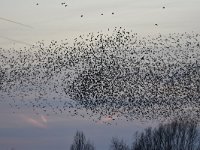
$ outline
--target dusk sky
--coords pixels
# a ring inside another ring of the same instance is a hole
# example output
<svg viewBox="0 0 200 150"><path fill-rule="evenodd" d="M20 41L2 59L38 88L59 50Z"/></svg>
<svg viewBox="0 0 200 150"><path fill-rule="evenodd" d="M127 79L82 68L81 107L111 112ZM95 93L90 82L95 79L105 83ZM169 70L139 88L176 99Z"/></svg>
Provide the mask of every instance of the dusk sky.
<svg viewBox="0 0 200 150"><path fill-rule="evenodd" d="M71 41L80 35L92 32L96 33L99 31L106 33L108 28L112 31L116 27L120 27L137 33L143 36L149 35L153 36L159 34L182 33L186 32L191 33L200 33L200 0L69 0L65 1L59 0L0 0L0 48L6 49L13 48L28 47L34 44L38 41L44 40L44 44L52 40L62 40L67 39ZM8 97L2 92L0 87L0 150L68 150L75 134L77 130L84 132L87 138L95 144L97 150L104 150L109 148L112 137L119 137L125 139L129 145L131 143L135 132L140 131L149 126L154 126L158 122L152 121L143 123L138 120L131 121L121 120L116 121L110 125L100 122L95 122L91 118L76 116L73 117L67 113L61 114L54 114L49 110L53 114L49 115L45 112L35 114L30 107L27 107L17 102L13 102L12 98ZM108 116L101 120L107 123L112 122ZM20 109L12 107L10 103L17 106L20 105ZM61 5L64 1L68 6Z"/></svg>
<svg viewBox="0 0 200 150"><path fill-rule="evenodd" d="M93 143L94 143L96 148L100 150L107 149L109 148L112 137L123 138L130 145L134 139L136 132L139 132L147 127L151 126L155 126L156 122L153 123L152 121L148 122L143 121L143 123L137 120L128 122L125 120L112 121L110 118L103 117L101 121L95 122L90 118L78 116L72 116L68 113L60 114L53 114L51 109L48 111L50 115L40 110L38 110L39 114L34 113L31 108L27 108L23 105L21 109L14 108L9 106L9 99L5 99L0 102L0 141L0 150L10 150L14 147L14 150L64 150L69 149L71 144L72 144L74 135L75 135L76 131L83 131L88 139ZM113 123L108 125L107 123Z"/></svg>

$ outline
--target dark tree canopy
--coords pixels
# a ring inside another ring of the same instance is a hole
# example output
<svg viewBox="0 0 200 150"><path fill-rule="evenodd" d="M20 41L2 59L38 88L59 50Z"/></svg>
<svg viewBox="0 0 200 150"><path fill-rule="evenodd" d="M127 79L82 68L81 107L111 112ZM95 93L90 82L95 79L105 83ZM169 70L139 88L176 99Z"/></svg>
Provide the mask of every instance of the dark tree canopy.
<svg viewBox="0 0 200 150"><path fill-rule="evenodd" d="M113 138L111 142L110 150L130 150L129 146L122 140L121 140L117 138Z"/></svg>
<svg viewBox="0 0 200 150"><path fill-rule="evenodd" d="M137 150L200 150L200 142L198 137L197 124L196 122L190 121L173 121L172 123L166 124L160 124L158 128L152 129L153 128L148 128L142 133L138 135L137 134L136 140L133 144L132 150Z"/></svg>
<svg viewBox="0 0 200 150"><path fill-rule="evenodd" d="M85 136L83 132L77 131L75 137L74 135L74 140L72 146L71 144L70 150L95 150L95 146L94 148L93 144L91 144L89 140L87 141Z"/></svg>

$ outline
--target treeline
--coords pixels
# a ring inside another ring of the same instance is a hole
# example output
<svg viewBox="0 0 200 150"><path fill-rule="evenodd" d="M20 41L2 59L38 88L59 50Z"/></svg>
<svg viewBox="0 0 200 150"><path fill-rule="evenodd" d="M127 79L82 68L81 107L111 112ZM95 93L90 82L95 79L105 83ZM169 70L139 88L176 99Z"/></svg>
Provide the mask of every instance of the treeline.
<svg viewBox="0 0 200 150"><path fill-rule="evenodd" d="M122 139L116 138L112 138L109 150L200 150L200 143L199 136L197 128L197 123L193 121L181 121L175 120L170 123L166 124L161 124L157 127L153 128L150 127L146 129L141 133L136 134L135 141L132 142L131 146L130 146ZM74 140L70 148L70 150L94 150L96 149L93 143L86 139L86 138L83 132L77 131L77 132L74 137Z"/></svg>

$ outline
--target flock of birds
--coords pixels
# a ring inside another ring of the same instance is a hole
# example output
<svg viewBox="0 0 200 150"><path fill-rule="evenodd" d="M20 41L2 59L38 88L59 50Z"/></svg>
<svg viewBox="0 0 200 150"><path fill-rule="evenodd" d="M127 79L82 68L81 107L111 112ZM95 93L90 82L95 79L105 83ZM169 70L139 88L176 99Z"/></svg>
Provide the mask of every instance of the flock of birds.
<svg viewBox="0 0 200 150"><path fill-rule="evenodd" d="M192 33L161 35L154 37L147 36L143 38L136 33L133 33L121 28L115 28L111 34L97 33L90 33L86 35L80 35L71 45L66 41L52 41L49 45L39 42L31 47L18 50L12 49L8 50L0 49L0 86L1 102L7 101L11 107L21 109L22 106L31 107L34 111L41 110L47 113L51 112L58 114L68 112L72 115L86 116L98 120L107 117L114 121L115 120L124 118L128 121L134 119L168 119L186 116L199 120L200 114L200 34Z"/></svg>
<svg viewBox="0 0 200 150"><path fill-rule="evenodd" d="M68 5L66 2L62 2L61 5L65 7L69 6ZM113 12L110 14L114 15L116 13ZM40 5L38 4L40 3L36 3L36 6ZM105 14L101 13L101 17L102 16ZM84 16L82 13L81 18ZM165 8L164 6L163 8Z"/></svg>
<svg viewBox="0 0 200 150"><path fill-rule="evenodd" d="M66 2L62 2L61 5L65 7L67 7L68 6ZM163 6L162 9L165 9L167 7ZM116 13L113 12L110 14L114 15ZM36 3L37 7L39 4L40 3ZM101 17L102 16L105 14L101 13ZM84 16L82 13L81 18ZM157 22L155 25L156 26L158 26Z"/></svg>

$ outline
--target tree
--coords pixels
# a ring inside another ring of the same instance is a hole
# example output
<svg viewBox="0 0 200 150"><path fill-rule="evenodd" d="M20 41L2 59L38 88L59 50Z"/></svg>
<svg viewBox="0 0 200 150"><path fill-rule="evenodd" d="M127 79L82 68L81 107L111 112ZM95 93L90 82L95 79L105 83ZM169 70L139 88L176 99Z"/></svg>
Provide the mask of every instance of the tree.
<svg viewBox="0 0 200 150"><path fill-rule="evenodd" d="M160 124L158 128L152 129L153 128L148 128L142 133L137 136L135 141L133 144L132 150L200 150L200 143L198 135L197 127L197 123L193 121L180 121L177 120L165 125Z"/></svg>
<svg viewBox="0 0 200 150"><path fill-rule="evenodd" d="M74 135L74 140L72 146L71 144L70 150L95 150L95 148L93 144L91 144L89 140L87 141L86 142L86 138L83 132L77 131L75 137Z"/></svg>
<svg viewBox="0 0 200 150"><path fill-rule="evenodd" d="M110 149L111 150L130 150L129 146L122 140L121 140L117 138L112 138Z"/></svg>

